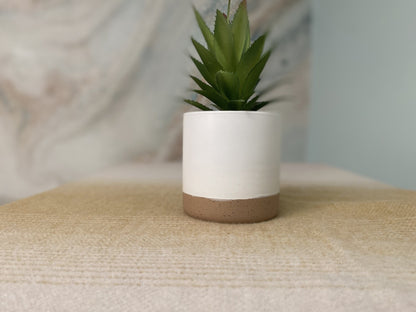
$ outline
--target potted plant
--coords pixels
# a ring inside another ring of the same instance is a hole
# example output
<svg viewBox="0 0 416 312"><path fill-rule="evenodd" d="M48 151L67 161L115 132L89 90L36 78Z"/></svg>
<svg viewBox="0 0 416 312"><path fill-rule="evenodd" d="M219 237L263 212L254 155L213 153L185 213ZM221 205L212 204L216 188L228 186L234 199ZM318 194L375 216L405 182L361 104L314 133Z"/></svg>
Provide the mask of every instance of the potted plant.
<svg viewBox="0 0 416 312"><path fill-rule="evenodd" d="M277 215L279 198L280 124L278 114L257 111L272 101L260 100L264 93L255 91L262 72L271 54L270 50L264 52L266 33L251 43L251 39L246 0L240 4L232 20L230 18L230 1L228 1L227 15L217 10L214 31L210 30L197 10L194 8L196 19L206 43L206 47L192 38L192 42L201 60L191 57L202 78L190 76L199 88L194 90L196 94L209 100L211 104L204 104L200 101L187 99L184 101L202 111L184 113L183 146L183 203L185 213L193 217L205 220L230 223L247 223L263 221L273 218Z"/></svg>

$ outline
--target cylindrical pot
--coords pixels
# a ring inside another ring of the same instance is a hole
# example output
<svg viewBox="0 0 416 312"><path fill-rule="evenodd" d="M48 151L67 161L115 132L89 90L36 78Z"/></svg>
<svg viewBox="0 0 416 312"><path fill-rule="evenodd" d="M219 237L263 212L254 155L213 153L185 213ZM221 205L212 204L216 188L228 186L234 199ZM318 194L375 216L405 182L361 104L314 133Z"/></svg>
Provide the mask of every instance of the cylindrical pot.
<svg viewBox="0 0 416 312"><path fill-rule="evenodd" d="M279 196L280 150L280 122L278 113L250 111L203 111L184 113L183 143L183 204L185 213L193 217L204 220L228 223L248 223L264 221L273 218L277 215Z"/></svg>

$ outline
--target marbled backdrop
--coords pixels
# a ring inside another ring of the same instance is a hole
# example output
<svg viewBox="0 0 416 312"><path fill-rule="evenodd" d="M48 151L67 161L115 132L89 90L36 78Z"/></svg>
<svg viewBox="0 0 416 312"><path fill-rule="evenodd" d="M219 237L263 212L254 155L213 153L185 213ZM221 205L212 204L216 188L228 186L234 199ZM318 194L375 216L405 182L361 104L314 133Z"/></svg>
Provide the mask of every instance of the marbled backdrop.
<svg viewBox="0 0 416 312"><path fill-rule="evenodd" d="M162 0L93 0L77 1L55 0L0 0L0 203L38 192L109 166L128 161L165 161L180 159L181 125L182 112L190 109L178 99L186 95L191 83L187 77L194 69L187 55L192 52L189 36L193 35L200 39L189 0L174 1ZM274 92L293 95L292 101L274 105L268 109L282 111L284 121L283 160L298 161L304 159L306 138L310 11L307 0L248 0L253 36L270 27L272 40L278 47L264 75L265 81L286 76L293 77L290 84ZM194 3L205 16L213 21L215 8L225 9L226 1L195 0Z"/></svg>

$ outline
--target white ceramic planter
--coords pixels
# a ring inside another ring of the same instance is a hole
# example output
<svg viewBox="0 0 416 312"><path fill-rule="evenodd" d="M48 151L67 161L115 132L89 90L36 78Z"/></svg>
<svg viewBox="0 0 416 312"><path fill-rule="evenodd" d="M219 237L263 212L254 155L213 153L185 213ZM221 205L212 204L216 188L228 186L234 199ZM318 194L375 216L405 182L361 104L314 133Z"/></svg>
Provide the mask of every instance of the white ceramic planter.
<svg viewBox="0 0 416 312"><path fill-rule="evenodd" d="M214 111L210 112L192 112L184 114L183 145L183 198L184 210L188 215L201 219L220 222L243 223L264 221L275 217L277 213L279 194L280 156L280 122L278 113L243 111Z"/></svg>

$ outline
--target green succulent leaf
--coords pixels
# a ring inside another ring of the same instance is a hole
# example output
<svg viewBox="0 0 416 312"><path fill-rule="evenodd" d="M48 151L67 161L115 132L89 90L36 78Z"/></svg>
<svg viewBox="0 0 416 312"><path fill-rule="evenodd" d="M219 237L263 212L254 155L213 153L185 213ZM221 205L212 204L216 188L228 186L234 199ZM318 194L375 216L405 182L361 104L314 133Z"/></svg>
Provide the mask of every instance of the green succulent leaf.
<svg viewBox="0 0 416 312"><path fill-rule="evenodd" d="M213 53L215 52L215 47L214 49L215 43L215 39L213 34L208 27L198 11L197 11L195 7L193 9L198 25L205 40L207 44L209 50Z"/></svg>
<svg viewBox="0 0 416 312"><path fill-rule="evenodd" d="M206 67L204 64L192 57L191 58L192 60L195 65L201 74L202 76L209 84L215 88L216 88L216 80L214 75L210 73L210 72Z"/></svg>
<svg viewBox="0 0 416 312"><path fill-rule="evenodd" d="M232 100L228 102L229 110L246 110L245 107L245 101L243 100Z"/></svg>
<svg viewBox="0 0 416 312"><path fill-rule="evenodd" d="M250 110L258 110L267 105L273 103L287 101L291 100L291 97L289 96L280 96L269 100L252 103Z"/></svg>
<svg viewBox="0 0 416 312"><path fill-rule="evenodd" d="M247 102L248 105L255 103L260 97L260 95L257 95L253 97L249 100Z"/></svg>
<svg viewBox="0 0 416 312"><path fill-rule="evenodd" d="M191 75L192 76L190 76L201 89L202 90L195 90L193 91L201 95L202 95L214 103L215 106L220 110L222 106L223 107L227 106L228 100L228 99L215 89L209 85L205 83L196 77Z"/></svg>
<svg viewBox="0 0 416 312"><path fill-rule="evenodd" d="M238 100L239 98L239 82L238 78L234 73L225 71L219 71L216 75L216 81L220 92L224 95L230 100Z"/></svg>
<svg viewBox="0 0 416 312"><path fill-rule="evenodd" d="M253 110L250 108L254 107L254 106L257 102L257 101L260 97L261 96L257 95L253 97L245 103L245 109L249 110Z"/></svg>
<svg viewBox="0 0 416 312"><path fill-rule="evenodd" d="M196 101L191 100L187 99L184 99L185 102L195 107L204 111L212 111L212 109Z"/></svg>
<svg viewBox="0 0 416 312"><path fill-rule="evenodd" d="M223 14L218 9L217 11L214 31L215 43L215 54L219 62L222 66L224 70L229 71L233 71L235 68L235 59L233 49L233 38L232 34L231 27L227 22Z"/></svg>
<svg viewBox="0 0 416 312"><path fill-rule="evenodd" d="M247 7L246 0L243 0L240 4L234 17L232 24L232 33L234 41L234 46L235 48L234 51L237 64L240 60L242 55L246 51L250 44L250 34L249 21L247 11Z"/></svg>
<svg viewBox="0 0 416 312"><path fill-rule="evenodd" d="M260 75L262 72L271 54L270 50L263 55L259 61L253 68L249 73L242 87L243 97L245 99L247 99L251 97L257 85L260 80Z"/></svg>
<svg viewBox="0 0 416 312"><path fill-rule="evenodd" d="M202 62L205 66L207 70L212 74L210 75L215 75L217 71L221 70L222 68L220 64L218 62L213 54L206 48L198 42L195 39L191 38L193 44Z"/></svg>
<svg viewBox="0 0 416 312"><path fill-rule="evenodd" d="M205 97L215 104L212 104L219 109L221 109L225 107L227 107L229 101L228 100L228 99L217 93L212 90L202 89L200 90L195 90L193 91Z"/></svg>
<svg viewBox="0 0 416 312"><path fill-rule="evenodd" d="M211 88L211 86L205 83L198 78L192 75L190 75L191 79L202 89Z"/></svg>
<svg viewBox="0 0 416 312"><path fill-rule="evenodd" d="M251 110L256 111L271 103L271 101L262 101L260 102L256 102L255 105L251 106L250 109Z"/></svg>
<svg viewBox="0 0 416 312"><path fill-rule="evenodd" d="M261 100L263 95L271 90L273 86L269 86L262 90L256 91L263 70L270 56L271 51L263 52L267 33L251 43L250 28L246 0L242 0L232 20L230 14L230 0L228 1L227 15L217 10L213 31L210 30L199 12L194 7L194 12L198 25L205 40L206 45L191 38L193 44L199 57L190 57L202 77L190 76L200 89L192 90L213 103L208 106L193 100L185 100L186 103L203 110L258 110L274 100Z"/></svg>
<svg viewBox="0 0 416 312"><path fill-rule="evenodd" d="M264 45L266 38L266 34L258 38L243 55L237 67L236 73L241 81L245 80L250 71L254 68L255 65L259 62L263 52Z"/></svg>

